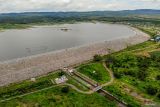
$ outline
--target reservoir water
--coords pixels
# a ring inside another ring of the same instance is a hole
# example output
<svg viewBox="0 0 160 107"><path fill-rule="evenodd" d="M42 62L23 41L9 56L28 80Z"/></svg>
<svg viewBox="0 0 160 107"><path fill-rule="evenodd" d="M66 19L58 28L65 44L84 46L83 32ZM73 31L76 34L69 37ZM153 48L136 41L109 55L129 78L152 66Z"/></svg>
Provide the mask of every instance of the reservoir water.
<svg viewBox="0 0 160 107"><path fill-rule="evenodd" d="M5 30L4 32L0 32L0 61L10 60L12 59L24 57L37 54L53 51L70 48L78 46L85 45L96 42L113 40L114 39L124 38L132 36L136 35L135 34L135 32L130 28L126 26L122 25L113 24L95 23L79 23L75 24L65 24L61 25L43 26L36 26L32 28L17 30Z"/></svg>

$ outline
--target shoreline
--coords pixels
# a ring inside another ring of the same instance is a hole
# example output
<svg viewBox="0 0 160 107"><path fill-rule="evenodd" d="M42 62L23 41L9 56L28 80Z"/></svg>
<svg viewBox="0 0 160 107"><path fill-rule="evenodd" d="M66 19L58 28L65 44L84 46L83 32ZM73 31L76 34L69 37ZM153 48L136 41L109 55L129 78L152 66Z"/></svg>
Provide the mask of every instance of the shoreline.
<svg viewBox="0 0 160 107"><path fill-rule="evenodd" d="M7 59L7 58L3 60L4 59L0 60L0 64L2 63L11 62L17 60L25 59L25 58L37 56L49 53L51 53L56 52L54 53L68 49L74 48L78 48L91 45L98 43L101 43L106 41L105 39L104 41L100 41L92 43L88 43L83 45L76 46L69 48L62 49L58 50L50 51L36 54L32 54L27 56L19 57L11 59ZM2 32L6 32L11 30L15 31L13 30L31 30L37 28L53 27L58 28L62 28L61 26L62 24L65 28L65 25L71 25L69 24L73 25L70 23L61 23L63 24L59 23L51 24L47 24L43 23L45 24L40 24L38 25L34 24L28 25L29 27L22 29L4 29L4 31L2 31ZM117 23L118 24L114 24L107 22L108 23L102 22L97 21L95 22L74 22L74 24L81 24L85 23L100 24L105 24L117 26L117 25L119 26L123 26L128 28L134 32L136 36L136 32L133 30L136 30L132 27L131 26ZM122 38L117 38L117 39L121 39ZM125 37L123 38L127 38L129 37ZM133 36L128 36L131 37ZM116 39L112 39L115 40L116 40ZM113 40L108 40L111 41ZM0 32L1 34L1 31Z"/></svg>
<svg viewBox="0 0 160 107"><path fill-rule="evenodd" d="M141 43L150 39L150 37L145 33L135 28L128 26L129 27L136 33L134 36L126 38L112 40L110 41L105 41L91 44L75 47L61 50L44 53L36 55L34 55L22 58L15 59L7 61L0 62L0 86L3 86L8 85L11 83L13 83L21 81L35 77L47 74L56 70L66 67L71 66L76 64L85 62L86 61L91 60L94 55L97 54L105 55L111 53L108 51L113 50L111 51L116 52L124 49L127 48L128 45L133 45Z"/></svg>

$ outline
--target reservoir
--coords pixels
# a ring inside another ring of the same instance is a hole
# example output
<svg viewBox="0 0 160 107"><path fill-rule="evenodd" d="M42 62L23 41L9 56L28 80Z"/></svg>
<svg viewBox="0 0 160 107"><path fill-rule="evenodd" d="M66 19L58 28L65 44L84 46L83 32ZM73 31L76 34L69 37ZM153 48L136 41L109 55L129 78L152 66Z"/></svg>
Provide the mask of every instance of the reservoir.
<svg viewBox="0 0 160 107"><path fill-rule="evenodd" d="M60 50L89 44L104 41L108 41L116 39L125 38L133 36L135 36L135 32L129 27L122 25L113 24L95 23L78 23L74 24L65 24L61 25L43 26L36 26L31 28L18 30L6 30L2 32L0 32L0 61L4 61L19 58L28 56L47 52Z"/></svg>

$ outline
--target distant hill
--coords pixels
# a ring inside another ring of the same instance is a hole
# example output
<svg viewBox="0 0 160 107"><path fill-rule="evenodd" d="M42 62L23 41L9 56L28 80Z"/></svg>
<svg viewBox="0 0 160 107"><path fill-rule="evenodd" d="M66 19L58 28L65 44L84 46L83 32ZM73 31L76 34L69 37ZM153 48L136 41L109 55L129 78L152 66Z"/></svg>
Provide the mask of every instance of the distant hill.
<svg viewBox="0 0 160 107"><path fill-rule="evenodd" d="M160 15L160 10L146 9L140 9L136 10L130 10L114 11L98 11L82 12L33 12L17 13L4 13L0 14L0 17L5 16L47 16L62 17L72 17L76 16L74 17L78 16L76 17L87 16L121 16L136 15Z"/></svg>
<svg viewBox="0 0 160 107"><path fill-rule="evenodd" d="M160 10L144 9L141 9L137 10L132 10L114 11L100 11L82 12L35 12L17 13L6 13L0 14L0 23L26 23L43 22L48 22L56 20L59 21L57 20L68 18L76 19L76 18L80 20L83 18L90 18L105 17L129 17L133 16L146 17L152 17L154 16L159 18L160 16Z"/></svg>

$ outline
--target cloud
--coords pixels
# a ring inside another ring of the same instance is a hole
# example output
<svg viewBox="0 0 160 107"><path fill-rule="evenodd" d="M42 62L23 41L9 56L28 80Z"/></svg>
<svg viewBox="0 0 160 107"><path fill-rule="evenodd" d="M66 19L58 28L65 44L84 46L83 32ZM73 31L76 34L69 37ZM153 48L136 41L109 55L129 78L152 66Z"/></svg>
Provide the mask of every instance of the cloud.
<svg viewBox="0 0 160 107"><path fill-rule="evenodd" d="M160 9L160 0L0 0L0 13L11 12L21 12L38 11L87 11L104 10L115 10L138 9L142 8L155 9Z"/></svg>

